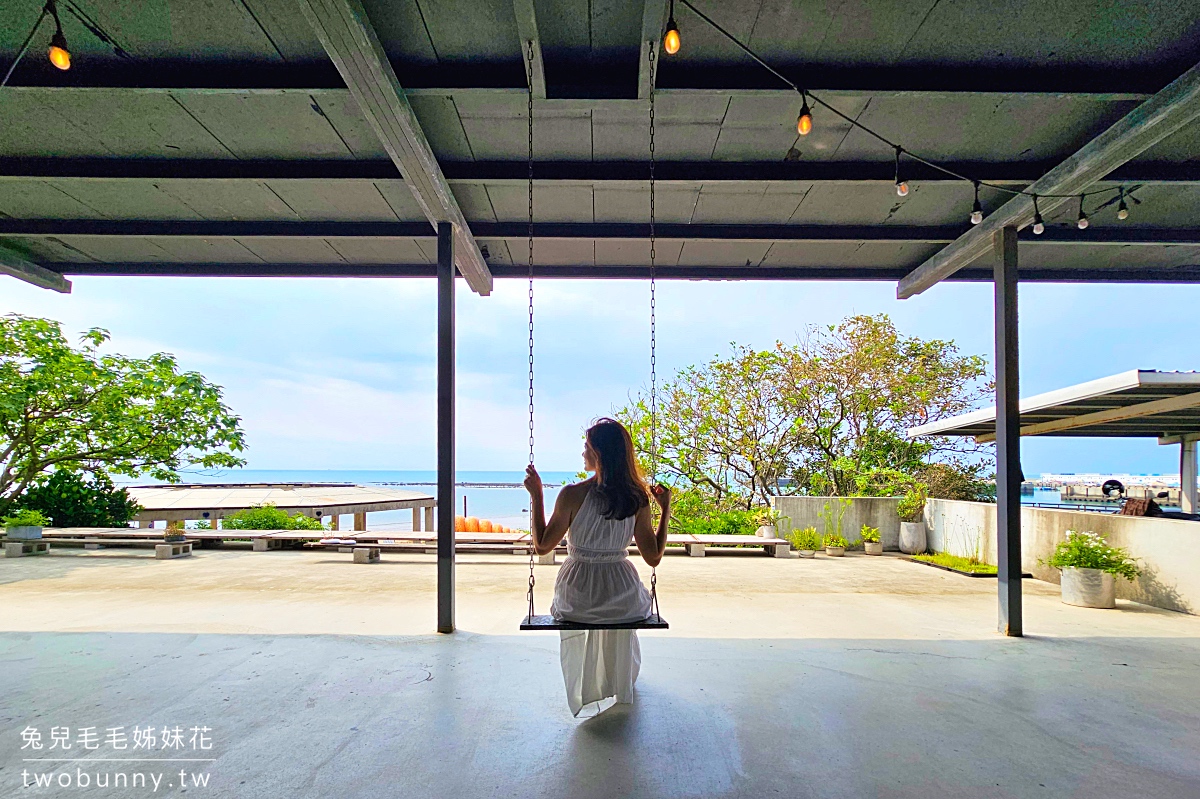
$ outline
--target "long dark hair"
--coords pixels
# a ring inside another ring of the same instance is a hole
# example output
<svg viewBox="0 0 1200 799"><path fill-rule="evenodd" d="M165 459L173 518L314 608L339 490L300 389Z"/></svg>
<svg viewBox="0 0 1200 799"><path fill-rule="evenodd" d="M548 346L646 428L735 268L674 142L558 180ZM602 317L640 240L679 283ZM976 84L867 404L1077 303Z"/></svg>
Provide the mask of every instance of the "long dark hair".
<svg viewBox="0 0 1200 799"><path fill-rule="evenodd" d="M596 485L595 489L599 503L599 512L604 518L618 520L630 517L649 504L649 490L638 466L630 433L620 422L610 418L603 418L596 421L586 432L586 439L597 458Z"/></svg>

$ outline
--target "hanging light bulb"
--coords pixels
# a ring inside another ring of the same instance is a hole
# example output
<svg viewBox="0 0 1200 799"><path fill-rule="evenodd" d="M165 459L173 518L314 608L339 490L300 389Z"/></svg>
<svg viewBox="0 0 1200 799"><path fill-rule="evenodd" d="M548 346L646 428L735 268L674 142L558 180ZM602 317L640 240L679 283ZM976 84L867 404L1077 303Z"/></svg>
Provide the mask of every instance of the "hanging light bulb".
<svg viewBox="0 0 1200 799"><path fill-rule="evenodd" d="M903 197L907 196L909 192L909 188L908 184L900 179L900 157L903 150L901 146L895 145L895 188L898 196Z"/></svg>
<svg viewBox="0 0 1200 799"><path fill-rule="evenodd" d="M805 93L797 123L797 130L800 136L807 136L811 131L813 126L813 122L810 109L807 100Z"/></svg>
<svg viewBox="0 0 1200 799"><path fill-rule="evenodd" d="M55 4L52 0L47 5L48 10L54 18L56 25L56 30L51 39L48 55L50 61L57 69L65 71L70 69L70 55Z"/></svg>
<svg viewBox="0 0 1200 799"><path fill-rule="evenodd" d="M1037 204L1037 196L1033 194L1033 201L1035 213L1033 228L1033 233L1036 235L1040 235L1044 233L1045 228L1044 223Z"/></svg>
<svg viewBox="0 0 1200 799"><path fill-rule="evenodd" d="M1089 226L1090 222L1083 208L1084 199L1084 195L1080 195L1080 200L1079 211L1077 221L1077 225L1078 229L1083 230Z"/></svg>
<svg viewBox="0 0 1200 799"><path fill-rule="evenodd" d="M1120 199L1117 214L1117 219L1123 221L1127 219L1129 215L1129 211L1124 196L1123 187L1120 191Z"/></svg>
<svg viewBox="0 0 1200 799"><path fill-rule="evenodd" d="M663 41L663 45L666 52L670 55L674 55L679 51L681 44L681 39L679 30L674 18L673 12L674 4L672 0L667 28Z"/></svg>
<svg viewBox="0 0 1200 799"><path fill-rule="evenodd" d="M973 206L969 221L973 225L979 225L983 220L983 214L981 204L979 198L979 181L974 181L974 189L975 193Z"/></svg>

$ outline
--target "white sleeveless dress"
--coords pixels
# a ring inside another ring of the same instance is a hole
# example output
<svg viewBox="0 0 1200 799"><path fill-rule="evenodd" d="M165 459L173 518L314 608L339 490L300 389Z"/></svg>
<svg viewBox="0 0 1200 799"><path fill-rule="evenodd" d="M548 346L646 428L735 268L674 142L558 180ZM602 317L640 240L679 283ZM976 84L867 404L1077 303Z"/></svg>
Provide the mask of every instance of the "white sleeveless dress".
<svg viewBox="0 0 1200 799"><path fill-rule="evenodd" d="M626 552L633 536L635 516L619 520L604 519L598 512L596 495L593 489L588 494L571 524L568 535L568 555L557 576L551 612L556 619L589 623L638 621L651 615L651 598ZM633 702L633 689L640 667L640 649L635 630L585 630L561 632L560 656L569 707L576 717L587 706L611 698L621 703Z"/></svg>

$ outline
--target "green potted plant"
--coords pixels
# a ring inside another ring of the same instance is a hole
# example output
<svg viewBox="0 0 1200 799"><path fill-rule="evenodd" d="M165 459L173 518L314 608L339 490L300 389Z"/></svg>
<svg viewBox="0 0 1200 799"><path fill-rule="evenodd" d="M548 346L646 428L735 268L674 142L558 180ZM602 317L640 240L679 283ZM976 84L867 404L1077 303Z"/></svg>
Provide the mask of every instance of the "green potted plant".
<svg viewBox="0 0 1200 799"><path fill-rule="evenodd" d="M768 508L763 508L758 510L754 517L757 524L756 536L772 539L777 537L777 532L776 525L781 516L774 509Z"/></svg>
<svg viewBox="0 0 1200 799"><path fill-rule="evenodd" d="M49 525L49 521L43 513L36 510L22 509L9 516L5 517L0 521L4 525L6 538L20 540L33 540L42 538L42 528Z"/></svg>
<svg viewBox="0 0 1200 799"><path fill-rule="evenodd" d="M795 530L790 532L787 537L793 549L797 550L801 558L814 558L817 550L823 548L823 539L814 527L810 526L801 530Z"/></svg>
<svg viewBox="0 0 1200 799"><path fill-rule="evenodd" d="M844 556L848 542L842 535L833 533L826 534L823 541L826 555L832 557L840 557Z"/></svg>
<svg viewBox="0 0 1200 799"><path fill-rule="evenodd" d="M879 529L865 524L861 528L860 535L866 555L882 555L883 549Z"/></svg>
<svg viewBox="0 0 1200 799"><path fill-rule="evenodd" d="M1115 608L1115 578L1119 576L1129 580L1135 580L1140 573L1135 561L1125 549L1111 546L1097 533L1068 530L1064 541L1058 542L1053 555L1038 562L1061 571L1061 601L1066 604L1095 608Z"/></svg>
<svg viewBox="0 0 1200 799"><path fill-rule="evenodd" d="M928 495L925 484L918 483L911 487L901 500L897 508L900 518L899 549L906 554L916 554L923 553L927 547L926 532L923 513Z"/></svg>

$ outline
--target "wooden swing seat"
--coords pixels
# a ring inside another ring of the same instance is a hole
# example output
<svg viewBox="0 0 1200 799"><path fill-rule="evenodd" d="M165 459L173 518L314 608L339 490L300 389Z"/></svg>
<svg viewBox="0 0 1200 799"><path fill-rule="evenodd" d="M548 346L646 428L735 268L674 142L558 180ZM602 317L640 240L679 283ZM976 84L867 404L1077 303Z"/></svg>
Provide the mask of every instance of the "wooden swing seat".
<svg viewBox="0 0 1200 799"><path fill-rule="evenodd" d="M584 623L560 620L555 618L551 615L536 615L524 617L520 625L520 631L559 631L582 630L611 630L670 629L668 624L659 614L654 614L644 619L630 622L612 623Z"/></svg>

